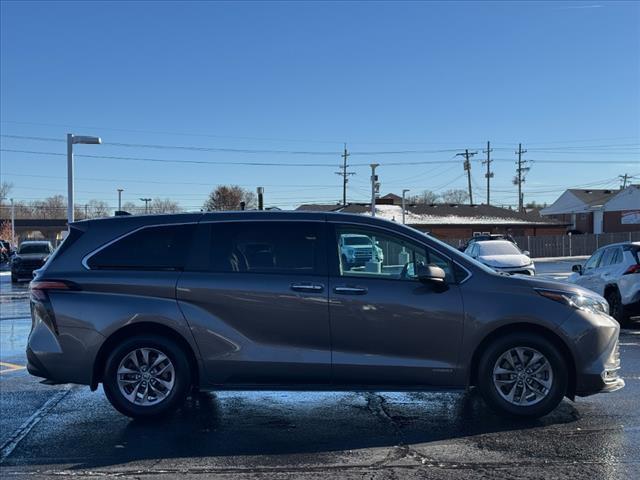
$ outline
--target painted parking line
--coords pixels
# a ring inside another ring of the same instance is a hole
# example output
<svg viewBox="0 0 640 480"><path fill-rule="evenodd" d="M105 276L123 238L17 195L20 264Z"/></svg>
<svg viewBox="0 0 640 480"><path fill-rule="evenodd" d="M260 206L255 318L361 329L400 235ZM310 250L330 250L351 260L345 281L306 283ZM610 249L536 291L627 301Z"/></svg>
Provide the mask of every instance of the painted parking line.
<svg viewBox="0 0 640 480"><path fill-rule="evenodd" d="M0 362L0 374L10 373L11 372L25 369L27 367L20 365L14 364L6 362Z"/></svg>

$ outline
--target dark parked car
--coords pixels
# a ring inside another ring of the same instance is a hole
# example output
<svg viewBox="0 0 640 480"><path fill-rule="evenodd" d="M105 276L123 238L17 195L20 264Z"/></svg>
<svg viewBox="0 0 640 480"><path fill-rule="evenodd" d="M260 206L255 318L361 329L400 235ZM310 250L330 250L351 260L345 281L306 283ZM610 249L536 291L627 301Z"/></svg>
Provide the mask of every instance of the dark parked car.
<svg viewBox="0 0 640 480"><path fill-rule="evenodd" d="M540 416L552 411L565 396L572 398L621 388L617 322L608 315L608 305L601 296L577 286L521 276L502 275L437 240L400 224L358 215L302 212L230 212L220 213L120 217L74 223L66 240L31 282L32 329L27 347L28 371L53 383L102 384L107 397L119 411L132 417L151 417L177 408L192 388L215 390L451 390L477 386L489 405L500 411L520 416ZM360 267L343 263L341 252L342 237L366 235L384 254Z"/></svg>
<svg viewBox="0 0 640 480"><path fill-rule="evenodd" d="M53 250L52 244L47 241L23 241L20 245L16 253L11 260L11 279L13 283L17 282L21 279L26 279L31 280L33 276L33 271L42 267Z"/></svg>

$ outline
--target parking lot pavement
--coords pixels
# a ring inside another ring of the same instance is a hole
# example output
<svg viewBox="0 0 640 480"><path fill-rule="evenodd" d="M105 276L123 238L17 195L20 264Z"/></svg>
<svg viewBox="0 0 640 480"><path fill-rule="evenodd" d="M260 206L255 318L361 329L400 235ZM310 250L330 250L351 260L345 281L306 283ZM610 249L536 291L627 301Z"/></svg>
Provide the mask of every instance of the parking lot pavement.
<svg viewBox="0 0 640 480"><path fill-rule="evenodd" d="M621 391L563 402L553 413L535 422L502 418L492 413L473 391L465 393L322 393L232 392L195 394L174 417L148 422L132 421L112 410L101 390L91 393L87 387L44 386L22 369L0 368L0 474L3 478L98 477L149 478L266 478L431 478L435 479L470 478L566 479L571 478L640 478L640 331L626 330L621 333L622 374L628 386ZM0 327L0 362L24 367L24 346L31 321L18 313L24 311L24 286L4 288Z"/></svg>

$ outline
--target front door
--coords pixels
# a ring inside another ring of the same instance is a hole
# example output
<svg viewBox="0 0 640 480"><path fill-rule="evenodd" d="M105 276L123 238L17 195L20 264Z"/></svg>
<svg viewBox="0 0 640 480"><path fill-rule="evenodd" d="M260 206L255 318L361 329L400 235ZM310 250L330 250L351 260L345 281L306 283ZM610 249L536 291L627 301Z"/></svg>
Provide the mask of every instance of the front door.
<svg viewBox="0 0 640 480"><path fill-rule="evenodd" d="M406 237L382 229L349 225L331 224L328 232L330 271L329 296L333 358L333 379L336 384L358 385L402 386L421 385L453 386L459 384L458 357L462 339L464 315L460 287L456 284L454 265L443 255ZM447 284L442 287L421 283L415 276L415 267L418 263L434 264L443 268L447 274Z"/></svg>
<svg viewBox="0 0 640 480"><path fill-rule="evenodd" d="M177 296L180 307L189 323L204 362L208 384L232 386L239 385L256 385L329 384L331 361L328 308L325 222L296 221L292 222L264 221L260 222L218 222L198 225L200 246L194 249L193 257L178 283Z"/></svg>

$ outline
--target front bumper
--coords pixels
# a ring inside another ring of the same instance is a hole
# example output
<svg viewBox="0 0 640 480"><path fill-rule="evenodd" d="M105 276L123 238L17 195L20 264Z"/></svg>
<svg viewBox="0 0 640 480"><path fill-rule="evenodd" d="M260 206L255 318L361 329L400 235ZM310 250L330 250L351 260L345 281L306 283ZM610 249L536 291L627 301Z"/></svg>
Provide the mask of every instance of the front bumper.
<svg viewBox="0 0 640 480"><path fill-rule="evenodd" d="M519 274L533 276L535 275L535 268L532 263L532 265L521 267L490 267L497 271L511 274Z"/></svg>
<svg viewBox="0 0 640 480"><path fill-rule="evenodd" d="M625 382L619 375L621 365L618 339L620 327L616 321L607 315L577 311L563 326L573 328L576 369L575 396L586 396L603 392L612 392L625 387Z"/></svg>

